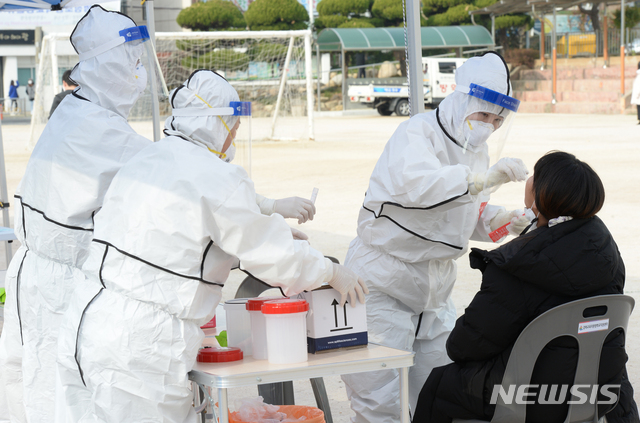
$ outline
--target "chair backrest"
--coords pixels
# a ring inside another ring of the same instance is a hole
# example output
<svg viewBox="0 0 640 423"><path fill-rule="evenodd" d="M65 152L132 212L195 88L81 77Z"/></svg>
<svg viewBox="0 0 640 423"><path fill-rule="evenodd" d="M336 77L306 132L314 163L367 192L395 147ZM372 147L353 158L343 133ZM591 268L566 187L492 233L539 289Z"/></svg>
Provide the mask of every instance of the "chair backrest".
<svg viewBox="0 0 640 423"><path fill-rule="evenodd" d="M260 296L261 293L269 289L275 288L262 281L252 276L247 276L240 284L237 290L234 298L252 298ZM334 257L328 256L324 256L333 262L339 264L339 260Z"/></svg>
<svg viewBox="0 0 640 423"><path fill-rule="evenodd" d="M556 307L540 315L529 324L519 336L510 355L502 382L503 392L507 392L510 386L520 386L530 384L534 366L540 352L551 340L563 336L571 336L577 341L579 353L574 385L583 384L594 385L598 383L598 375L601 352L606 337L614 330L621 328L626 334L629 318L634 306L634 298L624 295L604 295L574 301ZM526 422L526 404L505 403L499 394L495 413L491 423ZM598 422L597 404L591 404L587 401L583 404L570 404L566 422ZM584 313L589 308L589 314ZM532 400L531 396L526 400Z"/></svg>

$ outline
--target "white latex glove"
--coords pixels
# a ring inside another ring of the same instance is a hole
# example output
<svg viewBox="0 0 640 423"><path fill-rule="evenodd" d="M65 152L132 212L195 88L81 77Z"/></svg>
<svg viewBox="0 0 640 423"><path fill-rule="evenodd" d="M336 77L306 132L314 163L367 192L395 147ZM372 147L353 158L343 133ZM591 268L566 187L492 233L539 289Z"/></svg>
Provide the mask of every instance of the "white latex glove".
<svg viewBox="0 0 640 423"><path fill-rule="evenodd" d="M348 296L352 307L356 307L356 296L360 303L365 304L365 294L370 293L363 279L356 275L353 271L342 265L331 262L333 269L333 275L328 281L329 285L338 291L341 295L340 306L344 306Z"/></svg>
<svg viewBox="0 0 640 423"><path fill-rule="evenodd" d="M294 240L303 240L308 242L308 236L304 233L303 232L293 228L290 228Z"/></svg>
<svg viewBox="0 0 640 423"><path fill-rule="evenodd" d="M518 236L530 223L530 218L526 216L524 210L520 209L521 210L505 211L498 212L494 218L490 222L490 228L492 232L507 224L509 225L506 228L511 235Z"/></svg>
<svg viewBox="0 0 640 423"><path fill-rule="evenodd" d="M313 220L316 210L314 205L311 200L298 197L288 197L290 198L276 199L274 207L274 212L279 214L286 218L298 218L298 225L305 222L308 220Z"/></svg>
<svg viewBox="0 0 640 423"><path fill-rule="evenodd" d="M495 164L489 168L486 172L478 173L471 173L468 178L469 186L469 190L472 195L476 195L487 188L497 187L505 183L513 181L524 181L528 175L528 171L522 160L514 158L505 158L501 159Z"/></svg>

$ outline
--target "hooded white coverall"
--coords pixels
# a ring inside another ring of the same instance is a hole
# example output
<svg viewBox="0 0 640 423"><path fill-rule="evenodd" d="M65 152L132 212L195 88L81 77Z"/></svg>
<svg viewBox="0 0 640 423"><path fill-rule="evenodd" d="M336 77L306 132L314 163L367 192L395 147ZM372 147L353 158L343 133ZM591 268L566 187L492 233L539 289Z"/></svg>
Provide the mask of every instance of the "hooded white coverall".
<svg viewBox="0 0 640 423"><path fill-rule="evenodd" d="M204 335L199 327L211 319L221 296L221 289L235 263L248 272L273 286L279 286L289 295L317 287L331 277L331 262L306 242L294 240L290 228L281 215L261 215L252 181L241 167L225 162L218 157L228 133L222 120L232 129L237 116L172 116L165 123L165 138L140 152L117 173L105 198L102 210L96 214L94 240L84 269L89 279L83 291L78 290L61 331L59 370L71 422L123 422L127 421L196 422L187 373L193 368ZM237 93L224 79L210 71L197 71L172 97L172 107L224 107L238 100Z"/></svg>
<svg viewBox="0 0 640 423"><path fill-rule="evenodd" d="M471 97L460 92L454 92L441 102L437 110L417 115L402 123L389 140L373 171L358 220L357 237L351 242L344 264L365 279L371 293L367 296L368 329L370 342L416 352L415 365L409 369L409 392L411 409L415 409L418 395L432 368L450 363L444 344L456 321L455 307L450 297L456 277L456 260L466 252L469 239L489 241L489 221L505 208L487 205L488 196L469 194L467 177L472 173L487 171L490 162L486 142L474 149L463 149L464 140L453 138L469 114L480 110L467 110ZM355 417L354 422L390 423L400 421L399 374L394 370L343 375ZM490 54L470 59L456 72L456 84L468 86L474 83L508 95L508 80L505 64L499 56ZM469 61L482 61L484 66L470 66Z"/></svg>
<svg viewBox="0 0 640 423"><path fill-rule="evenodd" d="M70 76L80 85L78 89L63 100L45 128L29 160L25 174L16 191L14 228L21 245L10 264L6 278L7 299L4 328L0 340L0 421L23 422L52 422L54 413L55 368L59 325L75 285L85 279L80 269L86 258L93 234L93 218L113 177L122 164L151 142L135 133L125 120L138 95L134 79L135 64L142 51L142 46L132 46L127 43L80 63ZM89 50L118 35L118 31L135 25L134 21L118 12L108 12L95 5L79 22L71 36L71 42L79 53Z"/></svg>

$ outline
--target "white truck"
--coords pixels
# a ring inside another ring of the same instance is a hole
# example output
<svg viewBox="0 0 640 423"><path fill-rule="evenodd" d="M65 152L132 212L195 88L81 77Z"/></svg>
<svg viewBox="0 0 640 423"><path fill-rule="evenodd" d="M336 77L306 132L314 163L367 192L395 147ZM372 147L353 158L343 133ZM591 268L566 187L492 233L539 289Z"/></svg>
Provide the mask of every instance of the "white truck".
<svg viewBox="0 0 640 423"><path fill-rule="evenodd" d="M395 112L398 116L406 116L410 114L408 98L408 88L407 77L393 77L391 78L361 78L348 80L348 96L351 102L359 102L376 109L380 115L388 116ZM422 58L424 97L424 102L426 107L434 108L449 94L455 90L455 71L467 59L461 58L427 58Z"/></svg>

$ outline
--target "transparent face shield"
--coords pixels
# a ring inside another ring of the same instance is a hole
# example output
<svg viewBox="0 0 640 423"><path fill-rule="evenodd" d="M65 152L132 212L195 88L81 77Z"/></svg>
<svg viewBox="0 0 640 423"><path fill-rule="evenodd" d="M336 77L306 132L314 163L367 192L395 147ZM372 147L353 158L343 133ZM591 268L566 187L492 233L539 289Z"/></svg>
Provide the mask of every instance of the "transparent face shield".
<svg viewBox="0 0 640 423"><path fill-rule="evenodd" d="M154 46L149 40L149 35L146 25L127 28L119 31L118 36L112 40L79 55L79 60L83 61L99 55L108 51L120 45L125 44L134 48L137 46L143 46L140 57L135 64L133 74L138 93L151 96L153 92L158 99L168 99L168 92L164 78L160 68Z"/></svg>
<svg viewBox="0 0 640 423"><path fill-rule="evenodd" d="M160 115L167 115L170 110L169 103L169 93L160 67L155 49L153 44L150 40L147 28L144 26L133 27L120 31L119 35L125 39L125 43L129 43L133 46L141 45L143 47L141 55L135 66L134 75L136 87L138 91L139 97L133 109L130 114L130 120L146 120L150 118L153 120L154 136L154 140L160 139Z"/></svg>
<svg viewBox="0 0 640 423"><path fill-rule="evenodd" d="M209 149L213 153L219 156L222 160L242 166L251 178L251 102L234 101L229 103L229 107L211 107L207 109L197 108L192 107L173 109L172 115L178 117L214 116L218 117L225 127L231 138L229 145L225 142L225 146L224 151L216 151ZM238 116L238 121L231 127L222 117L224 116Z"/></svg>
<svg viewBox="0 0 640 423"><path fill-rule="evenodd" d="M497 162L500 157L512 125L515 114L519 108L520 101L514 98L475 84L471 84L467 87L457 86L455 91L460 91L470 96L467 108L464 114L465 119L458 131L456 138L461 143L465 151L477 152L487 148L491 163Z"/></svg>

